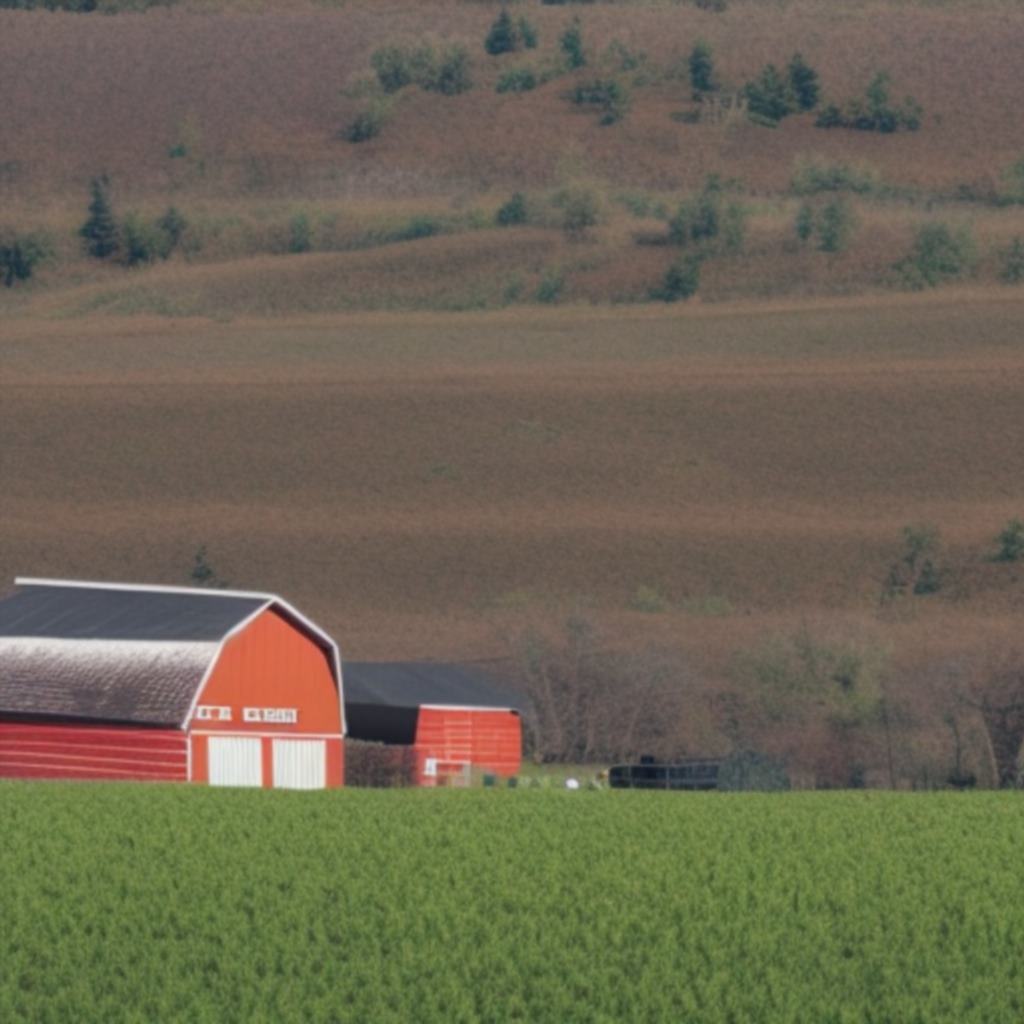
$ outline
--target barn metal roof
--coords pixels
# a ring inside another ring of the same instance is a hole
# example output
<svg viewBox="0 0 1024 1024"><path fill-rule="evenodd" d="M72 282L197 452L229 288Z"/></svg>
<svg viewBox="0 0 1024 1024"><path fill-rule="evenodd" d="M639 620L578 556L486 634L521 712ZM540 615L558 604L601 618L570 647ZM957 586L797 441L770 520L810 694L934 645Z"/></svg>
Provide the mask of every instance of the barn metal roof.
<svg viewBox="0 0 1024 1024"><path fill-rule="evenodd" d="M333 640L286 602L273 594L53 580L17 579L18 590L0 601L0 714L39 718L61 718L184 728L194 703L225 641L264 609L273 608L302 629L329 653L336 682L340 689L340 658Z"/></svg>
<svg viewBox="0 0 1024 1024"><path fill-rule="evenodd" d="M420 662L349 662L344 662L345 704L413 708L423 706L441 706L521 710L526 706L523 696L495 686L487 677L472 669L456 664Z"/></svg>

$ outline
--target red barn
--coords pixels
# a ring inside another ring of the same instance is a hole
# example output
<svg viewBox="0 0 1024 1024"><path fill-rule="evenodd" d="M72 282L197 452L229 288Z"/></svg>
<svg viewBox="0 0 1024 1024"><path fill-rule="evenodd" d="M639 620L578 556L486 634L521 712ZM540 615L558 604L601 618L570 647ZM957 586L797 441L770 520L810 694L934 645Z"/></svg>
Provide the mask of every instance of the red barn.
<svg viewBox="0 0 1024 1024"><path fill-rule="evenodd" d="M345 663L345 703L349 738L411 746L415 753L417 783L426 787L465 780L474 768L506 776L517 775L521 765L522 735L521 724L522 696L495 687L489 679L462 666L436 663Z"/></svg>
<svg viewBox="0 0 1024 1024"><path fill-rule="evenodd" d="M343 784L343 738L345 729L339 651L332 639L285 601L272 594L18 578L15 592L0 601L0 777L188 781L233 786L320 788Z"/></svg>

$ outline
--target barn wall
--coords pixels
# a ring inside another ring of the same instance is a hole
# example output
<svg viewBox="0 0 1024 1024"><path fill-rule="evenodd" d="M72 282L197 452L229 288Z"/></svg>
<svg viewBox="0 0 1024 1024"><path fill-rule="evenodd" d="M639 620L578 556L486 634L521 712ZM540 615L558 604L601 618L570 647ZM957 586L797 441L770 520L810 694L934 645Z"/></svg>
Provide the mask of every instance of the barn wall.
<svg viewBox="0 0 1024 1024"><path fill-rule="evenodd" d="M327 652L274 611L268 608L242 631L226 642L211 675L198 699L190 726L198 730L238 734L262 732L340 734L341 726L339 696ZM265 713L279 710L296 712L296 722L268 722ZM230 718L199 719L202 707L229 708ZM245 708L261 712L258 720L246 721Z"/></svg>
<svg viewBox="0 0 1024 1024"><path fill-rule="evenodd" d="M332 737L324 737L326 749L326 784L328 788L339 787L344 784L344 750L342 737L336 735ZM213 733L197 732L190 737L192 749L192 782L206 783L209 779L208 753L207 746L208 738ZM283 733L260 736L263 773L262 786L269 789L272 785L273 773L273 738L289 738L291 734ZM302 734L296 734L294 738L302 738ZM218 735L228 734L222 730Z"/></svg>
<svg viewBox="0 0 1024 1024"><path fill-rule="evenodd" d="M443 778L444 764L456 765L467 762L473 766L507 776L516 775L520 769L522 742L520 716L515 712L500 710L471 710L424 707L420 709L415 742L420 784L430 786ZM428 758L437 759L442 774L438 777L426 775L424 768Z"/></svg>
<svg viewBox="0 0 1024 1024"><path fill-rule="evenodd" d="M46 725L0 722L0 777L51 779L176 781L186 781L188 772L186 735L180 731L73 725Z"/></svg>

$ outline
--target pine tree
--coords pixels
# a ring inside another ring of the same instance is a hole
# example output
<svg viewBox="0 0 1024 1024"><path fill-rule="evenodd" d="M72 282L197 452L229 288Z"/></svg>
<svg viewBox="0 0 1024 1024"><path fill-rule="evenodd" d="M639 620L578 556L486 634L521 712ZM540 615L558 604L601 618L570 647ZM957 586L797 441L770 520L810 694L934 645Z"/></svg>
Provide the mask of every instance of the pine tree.
<svg viewBox="0 0 1024 1024"><path fill-rule="evenodd" d="M79 230L79 235L84 239L88 254L96 259L107 259L116 253L118 248L118 231L109 198L109 181L104 175L91 180L91 197L88 209L89 217Z"/></svg>
<svg viewBox="0 0 1024 1024"><path fill-rule="evenodd" d="M503 8L495 22L493 23L485 40L484 46L487 53L494 56L513 51L517 48L518 41L516 29L507 10Z"/></svg>
<svg viewBox="0 0 1024 1024"><path fill-rule="evenodd" d="M689 57L689 70L691 85L696 96L715 91L713 59L711 48L705 42L698 42L694 47Z"/></svg>
<svg viewBox="0 0 1024 1024"><path fill-rule="evenodd" d="M820 94L820 90L817 72L805 62L801 54L797 53L792 57L787 69L790 88L800 111L808 111L816 108Z"/></svg>
<svg viewBox="0 0 1024 1024"><path fill-rule="evenodd" d="M568 26L560 38L560 47L565 55L570 69L576 69L586 65L586 57L583 45L581 23L577 16Z"/></svg>

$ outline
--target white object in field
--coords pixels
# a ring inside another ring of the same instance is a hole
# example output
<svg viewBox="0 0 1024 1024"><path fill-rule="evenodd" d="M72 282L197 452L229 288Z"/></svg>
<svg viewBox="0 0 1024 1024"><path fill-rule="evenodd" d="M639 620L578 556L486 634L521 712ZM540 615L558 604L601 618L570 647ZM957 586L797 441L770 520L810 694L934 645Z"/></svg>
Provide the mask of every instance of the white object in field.
<svg viewBox="0 0 1024 1024"><path fill-rule="evenodd" d="M324 789L326 784L326 745L324 740L308 740L274 739L273 744L273 784L274 788L299 789Z"/></svg>
<svg viewBox="0 0 1024 1024"><path fill-rule="evenodd" d="M261 741L257 738L231 737L218 737L210 736L208 740L208 780L210 785L220 786L257 787L262 785L262 760Z"/></svg>
<svg viewBox="0 0 1024 1024"><path fill-rule="evenodd" d="M431 777L437 777L437 765L438 763L436 758L429 757L425 759L423 772L424 776Z"/></svg>
<svg viewBox="0 0 1024 1024"><path fill-rule="evenodd" d="M580 784L578 780L573 777L568 777L565 782L565 788L572 790L577 790L580 788Z"/></svg>

